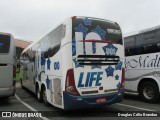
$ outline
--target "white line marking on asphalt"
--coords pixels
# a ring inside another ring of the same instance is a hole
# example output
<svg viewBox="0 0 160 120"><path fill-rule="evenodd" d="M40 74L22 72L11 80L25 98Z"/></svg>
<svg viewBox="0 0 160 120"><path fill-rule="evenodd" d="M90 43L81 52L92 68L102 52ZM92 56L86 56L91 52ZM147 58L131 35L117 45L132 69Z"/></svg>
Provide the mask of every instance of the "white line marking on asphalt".
<svg viewBox="0 0 160 120"><path fill-rule="evenodd" d="M32 107L28 104L20 99L16 93L15 96L19 102L20 102L32 111L37 112L39 112L34 108ZM49 120L49 119L45 117L40 117L44 120Z"/></svg>
<svg viewBox="0 0 160 120"><path fill-rule="evenodd" d="M145 111L151 111L156 112L158 111L154 110L144 108L133 106L124 104L116 103L117 105L124 106L137 109Z"/></svg>

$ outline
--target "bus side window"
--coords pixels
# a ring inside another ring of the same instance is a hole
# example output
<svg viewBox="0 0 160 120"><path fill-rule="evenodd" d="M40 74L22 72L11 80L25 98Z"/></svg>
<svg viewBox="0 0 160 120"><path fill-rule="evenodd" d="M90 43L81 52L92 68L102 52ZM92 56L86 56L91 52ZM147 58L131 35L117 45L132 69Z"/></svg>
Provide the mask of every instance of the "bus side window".
<svg viewBox="0 0 160 120"><path fill-rule="evenodd" d="M126 56L130 56L135 54L134 47L135 42L134 41L134 36L129 37L125 38L124 42L125 48L125 54Z"/></svg>
<svg viewBox="0 0 160 120"><path fill-rule="evenodd" d="M63 25L62 35L61 40L65 37L66 31L66 25Z"/></svg>
<svg viewBox="0 0 160 120"><path fill-rule="evenodd" d="M134 38L135 44L135 55L138 55L143 54L143 45L144 41L143 43L144 39L143 41L143 35L141 34L137 34L137 36L136 34Z"/></svg>
<svg viewBox="0 0 160 120"><path fill-rule="evenodd" d="M43 52L45 58L51 57L55 55L59 50L60 49L61 41L65 35L65 32L66 26L62 24L60 25L54 29L54 30L44 37L42 38L41 43L41 49Z"/></svg>
<svg viewBox="0 0 160 120"><path fill-rule="evenodd" d="M157 52L160 52L160 41L159 43L160 37L160 29L156 30L156 36L157 48Z"/></svg>
<svg viewBox="0 0 160 120"><path fill-rule="evenodd" d="M51 48L48 50L49 56L50 57L54 56L59 50L60 48L60 44L56 45L55 47Z"/></svg>
<svg viewBox="0 0 160 120"><path fill-rule="evenodd" d="M129 49L125 49L125 55L127 56L131 56L135 54L134 48L127 48Z"/></svg>

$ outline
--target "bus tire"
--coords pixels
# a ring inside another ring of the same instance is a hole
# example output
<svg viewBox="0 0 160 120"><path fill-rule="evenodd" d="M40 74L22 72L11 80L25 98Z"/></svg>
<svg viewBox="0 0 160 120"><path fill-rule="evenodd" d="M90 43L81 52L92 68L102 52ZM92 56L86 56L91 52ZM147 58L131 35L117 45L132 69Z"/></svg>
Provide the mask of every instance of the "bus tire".
<svg viewBox="0 0 160 120"><path fill-rule="evenodd" d="M158 86L157 87L156 83L149 81L145 82L144 81L140 87L140 89L139 94L142 99L143 100L150 103L157 103L159 100L159 94L160 96Z"/></svg>
<svg viewBox="0 0 160 120"><path fill-rule="evenodd" d="M42 87L42 97L44 104L48 106L49 104L47 100L47 92L45 87Z"/></svg>
<svg viewBox="0 0 160 120"><path fill-rule="evenodd" d="M36 86L36 97L38 101L38 102L42 102L42 95L40 90L38 86Z"/></svg>

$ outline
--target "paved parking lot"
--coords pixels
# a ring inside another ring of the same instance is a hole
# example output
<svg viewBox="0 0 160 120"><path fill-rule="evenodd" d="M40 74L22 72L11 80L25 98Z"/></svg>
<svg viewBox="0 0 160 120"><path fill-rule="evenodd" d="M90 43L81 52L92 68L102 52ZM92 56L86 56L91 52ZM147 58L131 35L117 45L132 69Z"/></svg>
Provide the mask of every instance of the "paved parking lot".
<svg viewBox="0 0 160 120"><path fill-rule="evenodd" d="M134 112L138 115L139 115L142 113L147 113L148 111L152 111L149 113L159 113L160 115L160 103L154 104L144 103L146 102L141 101L139 97L137 95L133 95L127 94L124 99L123 102L114 104L109 106L104 106L103 108L83 110L65 111L62 110L52 106L47 106L42 103L39 103L36 99L34 94L26 90L21 88L19 84L17 86L16 95L12 97L11 96L7 102L5 99L1 99L0 102L0 111L13 111L26 112L39 111L42 113L42 117L34 118L31 119L39 119L37 120L46 119L44 120L53 119L74 119L76 116L76 119L88 119L86 120L93 119L105 119L105 120L109 118L112 120L117 120L126 119L135 120L139 119L143 120L143 119L147 120L153 119L157 120L160 119L160 117L152 117L154 118L148 117L135 117L137 118L129 117L130 118L122 117L118 117L118 113L121 115L128 113L128 116ZM31 120L29 118L12 118L13 119L18 119ZM8 119L10 120L11 118L0 118L1 119L3 120Z"/></svg>

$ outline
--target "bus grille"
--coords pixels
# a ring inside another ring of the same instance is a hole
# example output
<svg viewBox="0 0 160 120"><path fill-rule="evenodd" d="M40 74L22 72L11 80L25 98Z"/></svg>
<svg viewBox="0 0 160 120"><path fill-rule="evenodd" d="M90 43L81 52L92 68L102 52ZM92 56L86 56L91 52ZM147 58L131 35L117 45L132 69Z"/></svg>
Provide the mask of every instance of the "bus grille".
<svg viewBox="0 0 160 120"><path fill-rule="evenodd" d="M95 65L93 66L100 65L117 65L120 59L119 56L113 56L99 55L79 55L77 58L78 61L80 65Z"/></svg>

